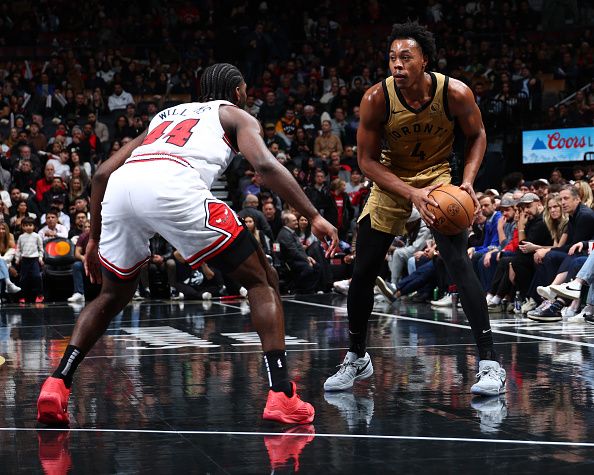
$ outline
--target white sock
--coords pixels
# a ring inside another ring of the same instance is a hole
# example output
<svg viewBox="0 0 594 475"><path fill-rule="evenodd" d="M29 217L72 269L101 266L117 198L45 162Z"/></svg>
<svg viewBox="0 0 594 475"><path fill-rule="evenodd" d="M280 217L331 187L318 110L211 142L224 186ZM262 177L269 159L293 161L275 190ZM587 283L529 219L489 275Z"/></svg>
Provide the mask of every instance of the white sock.
<svg viewBox="0 0 594 475"><path fill-rule="evenodd" d="M500 297L496 295L491 298L491 304L497 305L501 303L501 297Z"/></svg>

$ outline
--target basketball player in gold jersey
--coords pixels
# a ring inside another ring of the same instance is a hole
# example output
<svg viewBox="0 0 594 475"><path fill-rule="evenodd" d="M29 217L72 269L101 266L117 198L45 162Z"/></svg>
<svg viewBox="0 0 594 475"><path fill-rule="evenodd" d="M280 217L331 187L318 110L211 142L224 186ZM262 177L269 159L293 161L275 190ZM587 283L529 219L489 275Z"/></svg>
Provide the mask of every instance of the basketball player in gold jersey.
<svg viewBox="0 0 594 475"><path fill-rule="evenodd" d="M371 377L373 368L366 346L368 320L373 307L373 289L376 277L394 236L402 233L413 204L429 226L435 218L426 205L438 206L428 195L434 188L451 181L449 162L454 138L454 120L458 123L466 138L465 159L462 188L471 195L478 211L478 202L472 186L486 149L486 137L481 115L470 89L460 81L427 70L428 62L435 57L436 48L433 35L421 25L409 23L395 25L389 44L389 65L391 76L370 88L363 97L360 109L361 120L357 135L359 167L374 183L369 199L360 217L355 265L348 296L350 348L338 372L326 380L324 387L327 392L351 388L355 380ZM471 389L473 394L496 395L505 392L505 372L497 361L484 293L467 254L467 232L452 236L445 236L434 230L434 237L452 281L457 285L464 311L470 323L480 356L478 379ZM388 145L382 150L382 141Z"/></svg>

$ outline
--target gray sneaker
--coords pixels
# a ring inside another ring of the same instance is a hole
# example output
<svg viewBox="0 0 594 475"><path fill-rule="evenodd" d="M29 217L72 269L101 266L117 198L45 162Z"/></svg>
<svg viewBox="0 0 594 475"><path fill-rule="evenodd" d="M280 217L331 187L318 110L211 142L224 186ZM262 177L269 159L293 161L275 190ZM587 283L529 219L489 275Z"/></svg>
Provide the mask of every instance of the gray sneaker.
<svg viewBox="0 0 594 475"><path fill-rule="evenodd" d="M375 282L376 285L380 291L382 295L391 301L394 301L396 297L395 296L396 289L392 285L392 284L387 282L381 277L377 275Z"/></svg>
<svg viewBox="0 0 594 475"><path fill-rule="evenodd" d="M471 391L473 394L486 396L494 396L505 392L506 372L499 364L497 361L489 360L481 360L479 363L479 371L476 376L478 381L471 387Z"/></svg>
<svg viewBox="0 0 594 475"><path fill-rule="evenodd" d="M336 373L328 378L324 384L324 391L339 391L352 388L355 381L369 378L373 373L373 366L371 362L370 356L367 352L364 357L358 358L356 353L348 352L342 364L338 365L339 369Z"/></svg>

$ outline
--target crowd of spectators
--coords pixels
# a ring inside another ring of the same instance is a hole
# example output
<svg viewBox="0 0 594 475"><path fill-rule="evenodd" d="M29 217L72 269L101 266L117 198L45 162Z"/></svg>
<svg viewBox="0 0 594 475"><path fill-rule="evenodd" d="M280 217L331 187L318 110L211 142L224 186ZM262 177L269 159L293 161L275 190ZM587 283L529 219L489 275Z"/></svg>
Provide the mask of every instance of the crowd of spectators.
<svg viewBox="0 0 594 475"><path fill-rule="evenodd" d="M16 2L3 4L0 10L0 205L14 243L19 239L24 218L31 218L42 240L57 237L75 238L83 232L88 214L90 180L97 166L132 138L140 134L160 108L199 97L199 79L204 66L223 60L240 65L249 88L246 110L261 121L265 141L272 154L289 169L318 209L339 229L343 254L353 256L356 220L369 187L357 166L356 133L359 121L359 103L366 89L387 75L387 39L392 23L412 18L430 26L437 38L438 54L431 68L466 82L473 90L491 136L497 134L498 117L522 125L564 127L594 124L594 101L592 29L586 22L594 16L589 2L463 2L428 0L395 7L387 1L316 2L305 0L290 3L240 0L217 1L162 1L117 3L107 0L91 0L73 9L68 2ZM244 218L251 217L251 230L279 268L286 267L295 282L309 284L308 290L329 290L333 274L323 256L323 243L317 243L305 219L288 209L278 196L264 188L260 178L239 155L228 172L228 198ZM165 258L155 251L154 267L169 269L168 283L177 297L178 284L203 285L215 278L214 290L233 286L212 269L173 276L171 268L176 261L173 250ZM552 103L545 94L550 80L563 82ZM577 91L572 101L555 107L556 102ZM403 236L401 243L414 244L415 229L412 238ZM14 259L10 268L14 279L17 271ZM80 284L74 296L80 301Z"/></svg>

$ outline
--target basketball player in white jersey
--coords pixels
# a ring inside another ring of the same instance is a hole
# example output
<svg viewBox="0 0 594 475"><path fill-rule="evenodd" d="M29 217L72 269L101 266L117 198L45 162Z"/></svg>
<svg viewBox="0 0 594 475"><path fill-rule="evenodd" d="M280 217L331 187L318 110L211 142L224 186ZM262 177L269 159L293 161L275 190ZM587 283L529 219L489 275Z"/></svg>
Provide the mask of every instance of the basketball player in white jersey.
<svg viewBox="0 0 594 475"><path fill-rule="evenodd" d="M261 249L236 215L225 203L214 198L209 189L213 182L227 167L238 149L263 178L265 183L310 220L314 234L321 239L332 239L328 254L332 254L338 243L336 229L320 216L289 172L270 154L261 137L261 129L258 121L237 106L246 103L246 85L238 69L228 64L215 64L205 70L201 80L202 102L184 104L164 110L153 118L146 133L130 142L101 166L94 176L91 203L91 233L86 252L85 268L92 282L102 282L101 294L83 309L77 321L69 344L57 369L44 383L38 401L38 421L47 424L68 424L67 406L73 375L77 367L106 329L115 315L130 301L137 287L140 267L149 260L149 238L157 232L173 245L194 269L207 260L247 288L251 307L251 321L261 340L270 386L263 418L284 423L310 423L314 417L314 408L297 396L295 384L288 377L285 351L283 314L276 273L270 266Z"/></svg>

